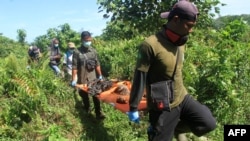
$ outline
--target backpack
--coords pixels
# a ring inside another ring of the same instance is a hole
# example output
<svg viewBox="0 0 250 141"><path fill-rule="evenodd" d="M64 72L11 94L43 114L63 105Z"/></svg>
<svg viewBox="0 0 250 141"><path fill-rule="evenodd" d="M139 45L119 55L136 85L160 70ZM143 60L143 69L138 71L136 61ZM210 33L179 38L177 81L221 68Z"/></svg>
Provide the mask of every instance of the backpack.
<svg viewBox="0 0 250 141"><path fill-rule="evenodd" d="M38 59L40 54L40 51L38 47L31 47L33 48L29 50L29 56L34 59Z"/></svg>

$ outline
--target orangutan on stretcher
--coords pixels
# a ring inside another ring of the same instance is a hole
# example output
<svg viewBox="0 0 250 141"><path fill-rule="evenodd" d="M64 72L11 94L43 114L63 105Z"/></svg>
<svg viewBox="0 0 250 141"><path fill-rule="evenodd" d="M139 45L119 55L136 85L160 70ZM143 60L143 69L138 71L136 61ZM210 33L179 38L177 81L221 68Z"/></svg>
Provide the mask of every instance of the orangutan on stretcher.
<svg viewBox="0 0 250 141"><path fill-rule="evenodd" d="M77 84L76 87L83 90L87 92L91 95L95 96L103 102L109 104L113 105L115 109L119 110L124 113L128 112L129 110L129 99L131 87L131 82L129 81L102 81L94 80L91 84L85 85L81 85ZM146 109L147 105L146 103L146 99L145 95L144 95L138 106L138 110L141 111L147 110Z"/></svg>

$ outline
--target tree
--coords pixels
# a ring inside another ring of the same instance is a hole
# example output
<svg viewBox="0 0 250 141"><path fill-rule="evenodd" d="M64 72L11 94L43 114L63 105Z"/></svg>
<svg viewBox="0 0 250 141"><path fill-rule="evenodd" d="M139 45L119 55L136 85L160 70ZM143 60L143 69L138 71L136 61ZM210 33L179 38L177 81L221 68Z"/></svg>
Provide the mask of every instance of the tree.
<svg viewBox="0 0 250 141"><path fill-rule="evenodd" d="M129 39L133 37L137 34L135 30L134 33L129 26L125 26L123 22L119 21L115 22L109 22L106 27L103 31L102 35L101 36L102 39L107 41L110 40L114 40Z"/></svg>
<svg viewBox="0 0 250 141"><path fill-rule="evenodd" d="M17 31L18 37L17 35L18 42L22 43L23 45L25 43L25 39L27 35L25 30L23 29L18 29Z"/></svg>
<svg viewBox="0 0 250 141"><path fill-rule="evenodd" d="M159 29L167 20L159 18L161 12L169 11L173 5L178 1L174 0L170 0L166 1L160 0L98 0L97 3L100 4L99 8L99 12L104 12L103 18L109 18L111 15L111 24L107 26L105 30L107 34L109 29L115 30L114 28L110 27L115 25L120 27L118 29L122 31L127 28L129 28L131 33L129 36L123 38L131 38L139 34L149 34L153 33ZM215 7L220 3L219 0L202 1L200 0L193 0L194 4L198 7L200 15L199 16L199 20L197 24L197 28L211 27L212 19L215 15L212 11L218 14L220 10L219 7Z"/></svg>
<svg viewBox="0 0 250 141"><path fill-rule="evenodd" d="M226 24L226 26L224 28L220 29L220 32L223 38L224 39L229 40L240 41L245 34L248 33L249 26L247 25L246 20L245 22L242 18L239 20L234 20Z"/></svg>
<svg viewBox="0 0 250 141"><path fill-rule="evenodd" d="M48 50L48 47L51 42L50 41L50 40L47 35L42 35L37 37L36 36L34 43L32 44L34 44L40 48L42 53L43 52L44 52Z"/></svg>
<svg viewBox="0 0 250 141"><path fill-rule="evenodd" d="M65 48L63 49L67 49L67 43L69 42L73 42L77 45L80 44L80 33L78 33L75 31L71 29L70 25L66 23L67 24L60 25L59 28L60 29L58 33L57 32L57 36L60 41L60 45L63 47Z"/></svg>
<svg viewBox="0 0 250 141"><path fill-rule="evenodd" d="M51 28L47 30L47 34L45 35L40 36L36 38L34 44L35 44L41 48L41 49L45 51L51 43L51 41L53 38L57 38L60 42L60 46L63 48L61 48L63 51L66 50L67 46L67 43L71 41L72 43L73 41L76 45L80 44L80 33L78 33L75 31L71 29L69 24L65 23L66 24L61 25L56 28Z"/></svg>
<svg viewBox="0 0 250 141"><path fill-rule="evenodd" d="M250 14L244 14L240 15L233 15L221 16L214 20L213 22L213 26L215 29L219 29L224 27L228 24L226 23L229 23L235 20L242 20L246 21L246 24L250 25Z"/></svg>

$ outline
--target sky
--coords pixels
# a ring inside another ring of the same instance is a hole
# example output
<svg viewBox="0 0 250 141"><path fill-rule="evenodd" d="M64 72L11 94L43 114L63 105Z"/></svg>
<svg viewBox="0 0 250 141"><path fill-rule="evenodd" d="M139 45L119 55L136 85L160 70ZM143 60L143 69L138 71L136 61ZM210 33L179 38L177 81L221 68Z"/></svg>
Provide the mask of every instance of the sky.
<svg viewBox="0 0 250 141"><path fill-rule="evenodd" d="M98 13L98 9L97 0L1 0L0 5L0 33L9 38L17 41L17 29L24 29L27 35L26 39L30 44L36 37L47 34L47 30L51 28L57 28L61 25L67 23L70 25L71 29L77 32L80 32L84 30L87 30L93 34L93 36L97 36L101 34L106 25L109 19L105 19L101 16L105 13ZM230 15L250 14L250 3L246 2L246 0L221 0L219 1L228 5L221 8L221 16Z"/></svg>

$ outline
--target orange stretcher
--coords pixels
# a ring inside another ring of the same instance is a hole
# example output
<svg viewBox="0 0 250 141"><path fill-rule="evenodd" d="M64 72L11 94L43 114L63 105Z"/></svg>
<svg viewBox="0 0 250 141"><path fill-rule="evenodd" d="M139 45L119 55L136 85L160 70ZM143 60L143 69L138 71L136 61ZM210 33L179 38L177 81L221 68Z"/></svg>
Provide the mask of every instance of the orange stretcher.
<svg viewBox="0 0 250 141"><path fill-rule="evenodd" d="M98 99L103 102L109 104L113 105L115 109L116 109L124 113L128 112L129 110L129 99L131 87L131 82L129 81L117 81L119 82L114 81L112 85L112 87L107 90L100 93L101 94L96 95ZM142 111L146 110L147 105L145 95L144 95L140 102L138 106L138 110L141 111ZM87 86L81 85L77 85L77 87L85 91L89 90L88 89Z"/></svg>

